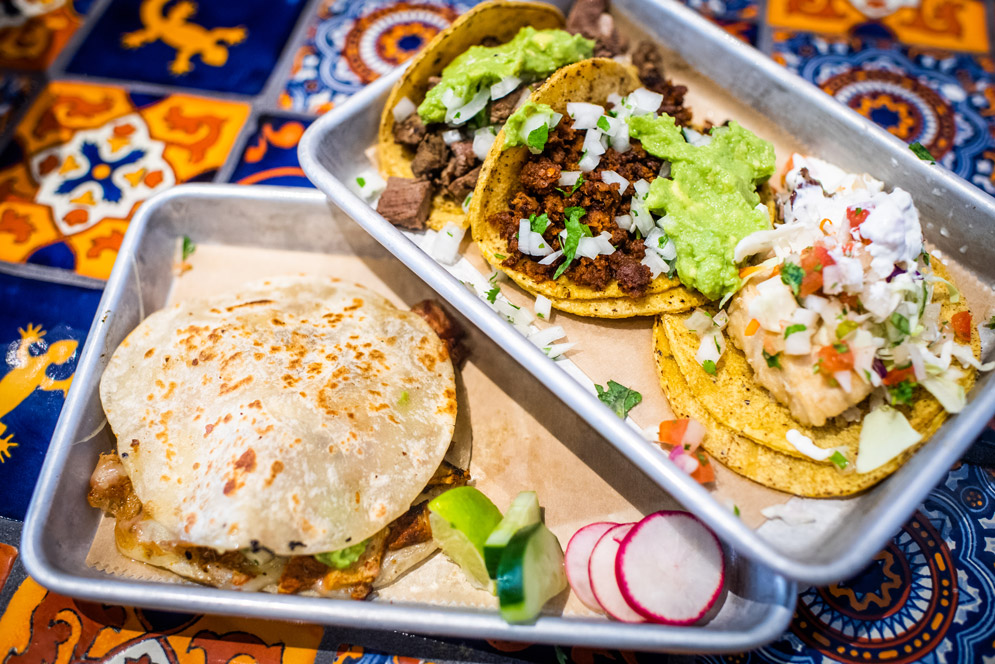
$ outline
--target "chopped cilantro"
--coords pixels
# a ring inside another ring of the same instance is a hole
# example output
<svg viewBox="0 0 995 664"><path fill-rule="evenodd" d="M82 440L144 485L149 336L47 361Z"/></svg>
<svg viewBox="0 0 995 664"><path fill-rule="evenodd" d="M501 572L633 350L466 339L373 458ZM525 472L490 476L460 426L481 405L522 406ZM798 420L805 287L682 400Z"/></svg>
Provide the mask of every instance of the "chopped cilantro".
<svg viewBox="0 0 995 664"><path fill-rule="evenodd" d="M366 182L365 178L361 177L357 177L356 180L357 184L361 187L365 187L366 186Z"/></svg>
<svg viewBox="0 0 995 664"><path fill-rule="evenodd" d="M845 320L840 323L837 326L835 334L837 339L843 339L858 328L859 324L851 320Z"/></svg>
<svg viewBox="0 0 995 664"><path fill-rule="evenodd" d="M931 259L930 255L927 251L923 250L920 257L921 257L925 265L929 266L931 263Z"/></svg>
<svg viewBox="0 0 995 664"><path fill-rule="evenodd" d="M188 258L195 252L196 248L196 244L192 241L190 237L184 235L182 238L182 260L186 260Z"/></svg>
<svg viewBox="0 0 995 664"><path fill-rule="evenodd" d="M606 132L610 131L611 127L606 117L601 115L597 122L597 127L603 131Z"/></svg>
<svg viewBox="0 0 995 664"><path fill-rule="evenodd" d="M547 125L543 124L530 132L527 138L527 143L528 147L537 153L541 152L543 150L548 139L549 129Z"/></svg>
<svg viewBox="0 0 995 664"><path fill-rule="evenodd" d="M789 326L785 329L784 336L785 339L791 335L795 333L804 331L808 328L803 324L794 324Z"/></svg>
<svg viewBox="0 0 995 664"><path fill-rule="evenodd" d="M554 651L556 658L558 664L569 664L571 660L569 658L563 649L559 645L554 645Z"/></svg>
<svg viewBox="0 0 995 664"><path fill-rule="evenodd" d="M918 141L909 145L910 150L918 156L921 160L928 161L932 164L936 163L935 159L927 149Z"/></svg>
<svg viewBox="0 0 995 664"><path fill-rule="evenodd" d="M586 214L586 209L579 207L571 207L564 210L567 217L565 221L566 233L566 238L562 244L563 255L565 260L558 268L554 274L553 279L558 279L572 262L576 254L580 238L586 236L591 236L592 232L588 226L580 223L580 219Z"/></svg>
<svg viewBox="0 0 995 664"><path fill-rule="evenodd" d="M598 385L595 386L597 390L599 400L609 406L620 418L625 419L629 411L643 400L640 393L609 379L606 389Z"/></svg>
<svg viewBox="0 0 995 664"><path fill-rule="evenodd" d="M497 287L495 287L487 291L485 296L488 301L493 304L496 300L497 295L500 293L500 289Z"/></svg>
<svg viewBox="0 0 995 664"><path fill-rule="evenodd" d="M582 175L580 175L570 191L570 195L573 195L580 187L584 183L584 179Z"/></svg>
<svg viewBox="0 0 995 664"><path fill-rule="evenodd" d="M828 458L834 464L841 470L845 469L849 463L846 457L841 453L837 450Z"/></svg>
<svg viewBox="0 0 995 664"><path fill-rule="evenodd" d="M762 350L763 357L766 361L769 368L781 369L780 358L781 353L769 354L766 350Z"/></svg>
<svg viewBox="0 0 995 664"><path fill-rule="evenodd" d="M741 515L740 509L737 505L733 505L733 511L735 516L740 517Z"/></svg>
<svg viewBox="0 0 995 664"><path fill-rule="evenodd" d="M896 312L890 316L890 321L895 328L904 335L910 335L910 326L908 318Z"/></svg>
<svg viewBox="0 0 995 664"><path fill-rule="evenodd" d="M813 374L818 374L822 370L822 366L823 358L820 357L814 364L813 367Z"/></svg>
<svg viewBox="0 0 995 664"><path fill-rule="evenodd" d="M844 354L849 351L847 344L843 343L834 343L833 348L840 354Z"/></svg>
<svg viewBox="0 0 995 664"><path fill-rule="evenodd" d="M892 404L901 405L909 405L914 395L916 383L910 380L903 380L897 385L888 388Z"/></svg>
<svg viewBox="0 0 995 664"><path fill-rule="evenodd" d="M532 231L538 233L542 234L551 223L546 213L539 215L532 213L529 218L530 226Z"/></svg>
<svg viewBox="0 0 995 664"><path fill-rule="evenodd" d="M785 262L782 267L781 276L782 282L789 286L796 297L798 297L800 291L800 287L805 275L805 271L800 266L790 262Z"/></svg>
<svg viewBox="0 0 995 664"><path fill-rule="evenodd" d="M702 365L705 372L710 375L716 375L717 371L716 365L714 361L710 360L705 360Z"/></svg>
<svg viewBox="0 0 995 664"><path fill-rule="evenodd" d="M995 330L995 315L993 315L986 324L984 324L988 329Z"/></svg>
<svg viewBox="0 0 995 664"><path fill-rule="evenodd" d="M462 204L462 206L464 209L469 207L471 201L473 196L473 192L470 192L465 198Z"/></svg>
<svg viewBox="0 0 995 664"><path fill-rule="evenodd" d="M496 254L498 253L494 254L494 257L499 260L504 260L506 259L506 255L502 254Z"/></svg>

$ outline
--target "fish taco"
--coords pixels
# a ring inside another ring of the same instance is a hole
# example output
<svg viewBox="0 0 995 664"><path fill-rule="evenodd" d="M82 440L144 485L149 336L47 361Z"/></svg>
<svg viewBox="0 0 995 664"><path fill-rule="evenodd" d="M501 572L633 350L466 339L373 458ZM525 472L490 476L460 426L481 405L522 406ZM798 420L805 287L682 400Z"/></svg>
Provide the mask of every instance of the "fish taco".
<svg viewBox="0 0 995 664"><path fill-rule="evenodd" d="M579 315L614 318L682 311L728 294L740 284L732 250L738 240L754 231L770 229L772 203L766 183L774 168L773 147L732 120L724 126L693 129L690 111L682 104L686 89L667 80L656 50L641 48L633 57L634 67L607 59L591 59L560 69L508 120L486 160L469 214L473 236L486 259L529 292L551 299L552 307Z"/></svg>
<svg viewBox="0 0 995 664"><path fill-rule="evenodd" d="M818 159L794 155L785 178L785 190L779 198L780 222L773 229L752 234L736 245L735 258L756 263L740 271L744 284L723 309L713 305L689 313L660 315L654 329L655 358L663 388L677 416L697 419L709 432L701 445L720 462L761 484L797 495L823 497L847 495L869 488L892 473L937 430L947 416L962 410L977 371L993 368L980 363L980 339L967 306L942 262L925 251L918 213L908 193L898 188L886 192L883 183L867 175L852 175Z"/></svg>

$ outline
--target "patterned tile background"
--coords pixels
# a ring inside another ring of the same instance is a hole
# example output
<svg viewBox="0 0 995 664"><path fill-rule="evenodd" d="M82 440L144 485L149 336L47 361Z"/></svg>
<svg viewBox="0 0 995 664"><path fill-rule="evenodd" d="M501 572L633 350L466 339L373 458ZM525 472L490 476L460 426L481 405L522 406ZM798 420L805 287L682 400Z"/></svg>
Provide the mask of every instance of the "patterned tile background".
<svg viewBox="0 0 995 664"><path fill-rule="evenodd" d="M0 664L91 662L169 664L466 661L507 662L658 662L667 656L518 643L430 639L371 629L349 630L165 613L75 601L47 591L26 576L17 558L22 517L100 294L129 221L143 200L177 183L203 180L310 187L298 164L295 145L310 122L408 58L474 1L470 0L251 0L195 3L188 0L1 0L0 5L0 306L0 574ZM995 195L995 61L992 57L993 4L979 0L680 0L901 138L926 144L944 167ZM981 466L959 463L891 543L853 580L802 591L792 628L776 642L749 653L696 658L703 662L995 662L995 475ZM995 432L989 430L982 438L995 446Z"/></svg>

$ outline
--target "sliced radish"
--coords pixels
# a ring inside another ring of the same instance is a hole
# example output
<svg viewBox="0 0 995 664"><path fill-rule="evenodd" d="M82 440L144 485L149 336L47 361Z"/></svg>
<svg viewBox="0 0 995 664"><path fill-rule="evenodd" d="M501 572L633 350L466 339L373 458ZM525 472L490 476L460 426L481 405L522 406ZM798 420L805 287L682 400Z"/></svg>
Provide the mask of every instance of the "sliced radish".
<svg viewBox="0 0 995 664"><path fill-rule="evenodd" d="M701 619L715 603L722 590L725 573L723 552L715 535L690 513L675 511L661 511L649 515L627 530L618 550L615 569L621 596L634 613L654 622L677 625L690 625ZM596 577L592 571L595 594L601 599ZM594 556L599 552L596 546L591 565L594 570ZM613 534L615 530L607 532L602 541Z"/></svg>
<svg viewBox="0 0 995 664"><path fill-rule="evenodd" d="M623 539L636 524L620 524L605 532L596 544L591 554L588 570L593 593L598 603L611 617L626 622L645 622L645 618L626 602L616 576L616 557Z"/></svg>
<svg viewBox="0 0 995 664"><path fill-rule="evenodd" d="M565 558L565 566L568 582L572 590L585 605L593 610L598 611L602 610L592 590L588 566L592 552L599 539L609 530L619 524L608 522L597 522L584 527L577 531L570 540L566 549Z"/></svg>

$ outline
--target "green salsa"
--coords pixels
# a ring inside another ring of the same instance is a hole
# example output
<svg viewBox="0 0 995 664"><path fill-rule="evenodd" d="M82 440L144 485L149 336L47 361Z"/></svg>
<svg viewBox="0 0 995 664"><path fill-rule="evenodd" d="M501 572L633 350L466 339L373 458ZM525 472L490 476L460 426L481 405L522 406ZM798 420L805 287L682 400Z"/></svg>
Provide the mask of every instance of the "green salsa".
<svg viewBox="0 0 995 664"><path fill-rule="evenodd" d="M447 110L442 101L448 90L467 102L481 89L513 76L528 80L534 80L545 77L563 66L592 57L594 41L559 30L537 30L532 27L523 27L511 41L495 47L473 46L457 57L442 71L442 81L429 90L418 109L419 116L426 124L444 122Z"/></svg>
<svg viewBox="0 0 995 664"><path fill-rule="evenodd" d="M647 199L647 208L663 216L663 228L677 248L676 270L683 284L696 288L709 299L718 299L737 290L741 280L733 257L736 244L752 232L770 229L769 213L758 207L760 200L755 187L772 175L775 167L773 146L735 122L712 129L710 143L699 146L688 144L672 117L644 115L629 119L630 135L640 140L648 153L671 162L670 178L657 178L652 182Z"/></svg>
<svg viewBox="0 0 995 664"><path fill-rule="evenodd" d="M338 569L346 569L356 562L365 552L367 545L367 540L361 542L343 549L314 555L315 558L326 565Z"/></svg>

